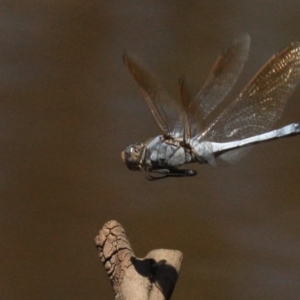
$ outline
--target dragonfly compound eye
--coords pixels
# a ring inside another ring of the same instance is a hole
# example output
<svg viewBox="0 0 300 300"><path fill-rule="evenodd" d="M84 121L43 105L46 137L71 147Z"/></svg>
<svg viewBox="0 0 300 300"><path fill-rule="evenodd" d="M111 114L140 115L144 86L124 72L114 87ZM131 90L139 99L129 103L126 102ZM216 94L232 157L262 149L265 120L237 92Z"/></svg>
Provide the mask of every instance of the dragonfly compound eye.
<svg viewBox="0 0 300 300"><path fill-rule="evenodd" d="M134 145L127 146L123 152L122 152L121 156L124 162L130 170L141 170L141 164L144 158L145 149L145 145L143 144L132 144Z"/></svg>

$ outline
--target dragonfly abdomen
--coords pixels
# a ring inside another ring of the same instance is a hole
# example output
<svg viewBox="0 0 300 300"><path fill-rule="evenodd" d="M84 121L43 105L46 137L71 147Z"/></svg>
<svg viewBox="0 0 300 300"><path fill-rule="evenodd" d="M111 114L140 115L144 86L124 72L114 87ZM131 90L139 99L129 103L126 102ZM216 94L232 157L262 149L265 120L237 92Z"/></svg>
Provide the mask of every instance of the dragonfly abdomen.
<svg viewBox="0 0 300 300"><path fill-rule="evenodd" d="M212 148L214 153L227 151L232 150L245 146L270 140L279 138L289 136L300 133L300 123L293 123L283 127L264 133L260 134L247 138L235 141L222 143L210 143L212 144Z"/></svg>

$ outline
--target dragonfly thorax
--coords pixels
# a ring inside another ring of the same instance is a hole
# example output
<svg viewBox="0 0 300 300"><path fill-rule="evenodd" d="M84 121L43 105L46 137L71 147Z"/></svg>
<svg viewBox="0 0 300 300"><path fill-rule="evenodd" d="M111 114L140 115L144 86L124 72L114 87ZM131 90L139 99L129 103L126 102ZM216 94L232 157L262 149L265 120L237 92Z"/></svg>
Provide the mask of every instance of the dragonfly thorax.
<svg viewBox="0 0 300 300"><path fill-rule="evenodd" d="M130 170L132 170L137 171L142 169L142 164L144 160L146 151L146 145L142 143L137 143L127 146L125 149L122 153L121 156L124 162Z"/></svg>

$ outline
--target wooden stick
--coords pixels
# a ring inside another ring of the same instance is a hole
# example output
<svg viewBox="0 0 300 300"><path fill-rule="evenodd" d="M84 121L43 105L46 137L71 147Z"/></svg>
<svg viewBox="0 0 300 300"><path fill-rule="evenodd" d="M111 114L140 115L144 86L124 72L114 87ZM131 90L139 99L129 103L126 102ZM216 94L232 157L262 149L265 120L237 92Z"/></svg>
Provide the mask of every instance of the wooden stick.
<svg viewBox="0 0 300 300"><path fill-rule="evenodd" d="M170 299L177 280L183 256L181 252L177 250L173 250L159 249L150 251L145 258L141 259L137 258L133 251L123 228L117 221L112 220L106 223L99 232L99 234L95 239L95 244L98 249L100 258L105 268L107 275L111 282L115 295L115 300L165 300Z"/></svg>

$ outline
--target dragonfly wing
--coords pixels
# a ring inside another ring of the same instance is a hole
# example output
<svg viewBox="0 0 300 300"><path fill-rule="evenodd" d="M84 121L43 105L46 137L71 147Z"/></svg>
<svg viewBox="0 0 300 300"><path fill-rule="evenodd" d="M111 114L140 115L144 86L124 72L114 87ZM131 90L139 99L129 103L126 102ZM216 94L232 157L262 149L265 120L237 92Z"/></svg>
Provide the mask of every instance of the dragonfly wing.
<svg viewBox="0 0 300 300"><path fill-rule="evenodd" d="M127 54L123 55L124 63L139 86L144 96L146 102L157 124L164 134L169 137L176 138L182 137L184 128L184 120L182 111L180 106L169 94L162 86L157 83L152 75L135 59Z"/></svg>
<svg viewBox="0 0 300 300"><path fill-rule="evenodd" d="M192 121L191 119L192 113L190 110L190 106L192 97L191 96L185 84L185 82L182 77L181 79L180 77L179 84L179 91L182 108L184 121L184 131L183 138L184 142L188 143L191 137L191 127ZM197 128L199 131L198 127L197 125Z"/></svg>
<svg viewBox="0 0 300 300"><path fill-rule="evenodd" d="M221 103L235 84L247 59L250 46L250 35L245 34L232 41L231 45L222 52L217 59L203 87L194 100L194 106L200 106L204 119Z"/></svg>
<svg viewBox="0 0 300 300"><path fill-rule="evenodd" d="M217 59L201 91L194 97L189 93L184 81L182 80L179 81L181 103L183 107L185 123L184 140L187 141L190 137L194 138L200 136L203 128L203 120L213 111L216 106L222 102L235 83L239 75L248 56L250 41L249 35L245 34L234 40L229 47L222 52Z"/></svg>
<svg viewBox="0 0 300 300"><path fill-rule="evenodd" d="M242 139L259 134L272 129L275 122L280 118L288 99L299 82L300 78L300 42L294 42L272 57L253 78L244 89L235 101L226 109L216 119L203 133L200 139L218 142L224 142ZM231 151L222 155L221 158L229 162L233 162L243 156L249 150L246 148Z"/></svg>

